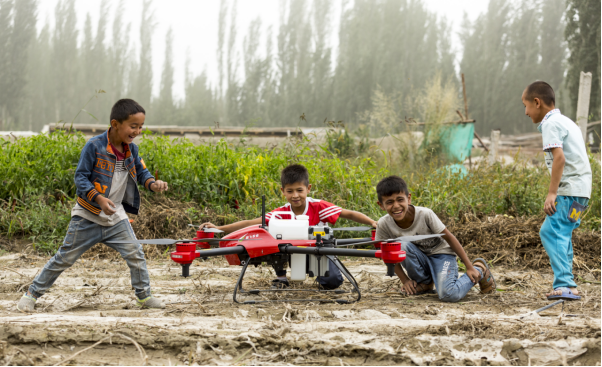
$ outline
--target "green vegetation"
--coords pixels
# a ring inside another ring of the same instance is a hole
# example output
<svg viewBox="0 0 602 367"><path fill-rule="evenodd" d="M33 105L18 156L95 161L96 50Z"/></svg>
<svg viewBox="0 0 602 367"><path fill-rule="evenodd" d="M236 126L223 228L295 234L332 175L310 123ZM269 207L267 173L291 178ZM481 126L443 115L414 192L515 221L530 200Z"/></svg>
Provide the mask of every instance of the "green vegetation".
<svg viewBox="0 0 602 367"><path fill-rule="evenodd" d="M523 164L474 168L465 178L454 175L432 163L413 170L406 168L406 163L393 155L374 150L353 158L341 158L326 147L320 148L307 139L279 148L265 148L231 145L223 141L213 145L196 146L183 139L172 141L167 137L146 135L140 145L140 150L150 171L169 183L170 191L166 194L183 201L193 200L210 209L218 223L243 218L260 216L259 198L265 193L268 209L282 204L279 181L280 169L293 162L303 163L309 170L313 197L326 199L348 209L361 211L376 219L383 214L376 203L375 185L383 177L393 174L401 175L409 182L413 204L430 207L442 216L457 216L464 212L491 214L505 214L515 216L540 214L548 184L549 176L545 167L530 167ZM0 142L0 235L8 237L19 236L31 237L39 251L52 252L62 240L67 227L75 194L73 175L85 139L80 135L58 133ZM600 230L600 164L592 157L594 184L590 210L584 218L583 228Z"/></svg>

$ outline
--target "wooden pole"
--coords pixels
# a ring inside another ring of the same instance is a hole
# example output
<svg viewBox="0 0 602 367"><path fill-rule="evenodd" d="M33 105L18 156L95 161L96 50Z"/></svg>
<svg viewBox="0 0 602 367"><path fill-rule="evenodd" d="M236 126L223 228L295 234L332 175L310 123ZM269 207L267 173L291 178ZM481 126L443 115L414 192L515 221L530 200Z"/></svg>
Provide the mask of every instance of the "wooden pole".
<svg viewBox="0 0 602 367"><path fill-rule="evenodd" d="M491 148L489 152L489 164L492 165L496 163L499 147L501 131L498 129L496 129L491 131L491 144L490 146Z"/></svg>
<svg viewBox="0 0 602 367"><path fill-rule="evenodd" d="M587 146L587 129L589 109L591 89L592 74L590 72L586 73L582 72L580 74L580 81L578 97L578 101L576 117L576 123L581 129L584 141Z"/></svg>

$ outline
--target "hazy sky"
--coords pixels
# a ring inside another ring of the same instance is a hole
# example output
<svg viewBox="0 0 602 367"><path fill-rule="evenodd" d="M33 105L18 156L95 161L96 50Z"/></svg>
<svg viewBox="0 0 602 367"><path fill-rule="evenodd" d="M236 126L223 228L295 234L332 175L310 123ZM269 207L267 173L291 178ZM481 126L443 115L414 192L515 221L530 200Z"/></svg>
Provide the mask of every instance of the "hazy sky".
<svg viewBox="0 0 602 367"><path fill-rule="evenodd" d="M219 0L154 0L155 18L157 24L153 36L152 52L154 73L154 95L158 93L165 48L165 35L170 26L174 34L174 50L175 78L174 93L176 98L183 97L184 77L184 66L187 53L189 54L191 70L195 75L206 69L210 80L214 83L217 78L217 68L216 55ZM272 25L276 35L280 11L280 0L238 0L238 41L239 47L251 21L259 16L262 20L264 33L267 26ZM465 11L471 20L487 9L488 0L423 0L427 7L452 21L454 33L454 49L459 49L457 33ZM142 0L128 0L125 4L126 21L131 23L130 43L139 41L139 32L142 4ZM97 22L101 0L77 0L76 5L78 20L78 27L81 37L86 14L90 13L94 26ZM38 29L46 22L54 23L54 8L59 0L43 0L39 2ZM337 44L338 20L340 15L341 1L333 1L334 13L333 33L330 42L332 46ZM118 0L110 0L110 23ZM111 25L109 22L106 36L110 37Z"/></svg>

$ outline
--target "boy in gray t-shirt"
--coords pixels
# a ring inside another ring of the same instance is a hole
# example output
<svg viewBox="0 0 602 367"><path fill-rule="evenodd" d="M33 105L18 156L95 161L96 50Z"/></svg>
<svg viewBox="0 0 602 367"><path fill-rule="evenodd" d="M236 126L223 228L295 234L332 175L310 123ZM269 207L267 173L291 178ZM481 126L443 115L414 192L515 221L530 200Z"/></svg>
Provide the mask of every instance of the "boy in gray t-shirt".
<svg viewBox="0 0 602 367"><path fill-rule="evenodd" d="M522 94L522 101L525 107L525 114L531 118L533 123L539 124L537 128L542 134L545 162L550 172L551 178L548 192L544 205L544 211L547 215L540 231L542 244L550 259L551 266L554 273L553 291L547 294L549 300L557 299L576 300L582 298L578 295L577 286L573 279L572 268L573 256L572 233L580 224L580 217L586 208L591 195L592 181L592 173L586 148L580 128L571 120L555 108L555 93L550 85L542 81L538 81L529 85Z"/></svg>
<svg viewBox="0 0 602 367"><path fill-rule="evenodd" d="M403 236L440 234L444 236L409 243L405 245L406 259L402 262L395 265L395 272L403 283L402 290L409 294L420 294L430 292L435 288L441 301L456 302L462 299L478 281L482 293L490 293L495 291L496 285L492 274L485 260L477 259L471 263L458 240L449 231L433 211L427 208L411 205L411 195L404 180L397 176L391 176L381 180L377 185L378 203L380 207L388 213L379 220L376 232L376 240L392 239ZM456 260L456 254L466 266L466 273L458 279L458 266Z"/></svg>

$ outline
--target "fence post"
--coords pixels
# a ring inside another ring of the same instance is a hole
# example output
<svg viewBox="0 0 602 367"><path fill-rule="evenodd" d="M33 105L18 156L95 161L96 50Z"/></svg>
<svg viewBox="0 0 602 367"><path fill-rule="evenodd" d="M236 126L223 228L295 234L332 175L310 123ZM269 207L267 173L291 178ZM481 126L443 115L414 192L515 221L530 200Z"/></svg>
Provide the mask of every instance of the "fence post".
<svg viewBox="0 0 602 367"><path fill-rule="evenodd" d="M491 131L491 139L488 160L489 164L492 165L496 162L499 149L500 141L501 130L499 129L495 129Z"/></svg>
<svg viewBox="0 0 602 367"><path fill-rule="evenodd" d="M584 141L587 145L587 127L588 121L589 109L591 90L591 84L592 76L591 72L585 73L582 71L580 74L580 80L578 96L578 100L576 118L576 124L580 127Z"/></svg>

